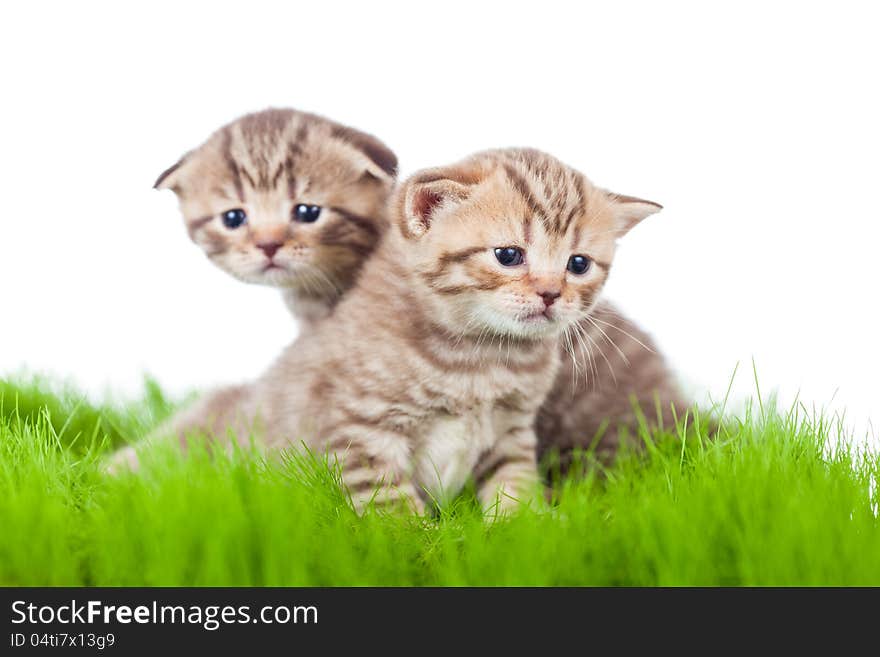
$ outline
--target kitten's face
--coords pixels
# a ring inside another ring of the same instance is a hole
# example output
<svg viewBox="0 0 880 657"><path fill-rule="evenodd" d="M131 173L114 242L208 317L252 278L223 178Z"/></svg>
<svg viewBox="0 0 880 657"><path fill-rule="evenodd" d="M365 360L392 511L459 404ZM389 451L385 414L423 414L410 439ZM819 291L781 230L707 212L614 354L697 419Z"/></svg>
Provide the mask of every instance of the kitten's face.
<svg viewBox="0 0 880 657"><path fill-rule="evenodd" d="M597 300L613 260L616 239L642 218L660 209L655 203L613 195L592 186L586 178L548 155L528 150L508 150L483 153L452 167L421 172L406 183L397 201L403 235L409 243L410 262L444 325L454 333L538 338L559 334L586 316Z"/></svg>
<svg viewBox="0 0 880 657"><path fill-rule="evenodd" d="M210 139L161 176L155 187L172 189L177 193L189 234L215 265L244 282L292 288L309 297L334 299L351 285L353 278L386 229L384 206L394 182L396 157L377 139L315 116L289 110L268 110L242 118L216 132Z"/></svg>

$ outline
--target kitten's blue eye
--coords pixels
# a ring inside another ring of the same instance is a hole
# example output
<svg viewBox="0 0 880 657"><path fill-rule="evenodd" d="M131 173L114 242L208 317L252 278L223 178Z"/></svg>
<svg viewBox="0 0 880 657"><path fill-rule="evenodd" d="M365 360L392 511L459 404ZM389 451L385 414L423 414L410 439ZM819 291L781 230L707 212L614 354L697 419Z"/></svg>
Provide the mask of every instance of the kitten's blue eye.
<svg viewBox="0 0 880 657"><path fill-rule="evenodd" d="M509 267L518 265L523 262L523 253L521 249L514 247L499 247L494 250L496 258L501 265Z"/></svg>
<svg viewBox="0 0 880 657"><path fill-rule="evenodd" d="M295 220L305 223L312 223L318 220L322 210L321 206L313 205L299 204L294 207L294 216Z"/></svg>
<svg viewBox="0 0 880 657"><path fill-rule="evenodd" d="M569 260L567 267L569 271L577 275L582 275L589 269L591 262L588 257L580 255L573 255Z"/></svg>
<svg viewBox="0 0 880 657"><path fill-rule="evenodd" d="M236 229L247 221L247 216L244 210L240 209L233 209L227 211L222 214L222 221L225 226L230 229Z"/></svg>

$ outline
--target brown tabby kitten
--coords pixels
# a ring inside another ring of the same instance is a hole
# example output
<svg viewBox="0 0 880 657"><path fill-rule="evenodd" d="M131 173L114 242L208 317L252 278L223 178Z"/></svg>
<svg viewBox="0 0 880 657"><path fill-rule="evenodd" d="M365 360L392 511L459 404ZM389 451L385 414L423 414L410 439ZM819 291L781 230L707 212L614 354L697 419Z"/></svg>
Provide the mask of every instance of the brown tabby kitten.
<svg viewBox="0 0 880 657"><path fill-rule="evenodd" d="M397 159L394 153L375 137L315 115L288 109L270 109L241 117L216 131L202 144L160 175L154 187L176 192L190 239L203 248L210 261L239 280L282 288L285 301L307 331L335 305L342 293L351 287L366 257L370 254L388 227L384 209L396 177ZM155 435L174 434L182 440L190 432L201 432L222 435L251 391L250 385L227 387L207 394L156 431ZM136 462L130 448L115 455L116 463Z"/></svg>
<svg viewBox="0 0 880 657"><path fill-rule="evenodd" d="M190 237L217 267L246 282L281 287L288 305L299 318L311 321L324 317L342 293L351 286L366 256L372 251L386 227L384 208L396 176L397 157L377 138L321 117L289 109L271 109L245 116L219 129L205 142L159 176L154 188L175 191Z"/></svg>
<svg viewBox="0 0 880 657"><path fill-rule="evenodd" d="M406 181L394 195L391 228L353 287L318 330L302 336L256 385L247 417L258 420L269 448L290 447L302 439L312 450L333 452L343 465L343 479L358 509L373 499L384 504L406 500L420 510L426 500L446 500L473 477L483 505L505 509L532 492L537 481L535 419L540 405L554 384L559 364L559 338L590 313L607 277L619 237L661 207L651 202L611 194L593 186L585 177L550 156L533 150L513 149L480 153L452 166L422 171Z"/></svg>

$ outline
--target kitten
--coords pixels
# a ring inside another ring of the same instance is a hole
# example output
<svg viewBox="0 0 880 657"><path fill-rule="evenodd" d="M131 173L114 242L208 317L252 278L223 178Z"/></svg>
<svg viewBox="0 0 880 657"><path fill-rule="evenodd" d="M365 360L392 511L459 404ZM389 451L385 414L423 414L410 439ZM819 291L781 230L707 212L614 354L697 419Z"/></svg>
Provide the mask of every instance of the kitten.
<svg viewBox="0 0 880 657"><path fill-rule="evenodd" d="M278 287L305 332L330 312L344 291L351 287L365 258L371 253L388 226L384 210L396 177L397 159L394 153L375 137L315 115L289 109L269 109L241 117L218 130L159 176L154 188L174 190L178 198L188 234L214 264L241 281ZM228 424L234 424L239 408L251 393L250 385L230 386L207 394L154 433L176 435L182 440L190 433L224 434ZM114 457L116 463L137 463L133 450L127 448Z"/></svg>
<svg viewBox="0 0 880 657"><path fill-rule="evenodd" d="M533 150L513 149L479 153L455 165L418 172L396 190L391 207L391 228L356 283L321 327L298 340L256 385L249 415L263 427L266 444L274 450L304 441L314 452L330 451L340 459L344 481L358 510L372 499L384 504L405 500L420 510L427 500L447 500L472 477L483 506L505 509L533 491L537 480L535 416L554 384L560 360L559 337L583 320L593 308L609 272L618 239L643 218L660 210L659 204L605 192L551 156Z"/></svg>
<svg viewBox="0 0 880 657"><path fill-rule="evenodd" d="M371 252L386 228L384 208L396 176L397 159L394 153L375 137L315 115L288 109L270 109L244 116L216 131L202 144L160 175L154 187L176 192L189 235L215 265L242 281L279 287L284 291L285 300L299 319L311 323L323 317L352 284L366 255Z"/></svg>

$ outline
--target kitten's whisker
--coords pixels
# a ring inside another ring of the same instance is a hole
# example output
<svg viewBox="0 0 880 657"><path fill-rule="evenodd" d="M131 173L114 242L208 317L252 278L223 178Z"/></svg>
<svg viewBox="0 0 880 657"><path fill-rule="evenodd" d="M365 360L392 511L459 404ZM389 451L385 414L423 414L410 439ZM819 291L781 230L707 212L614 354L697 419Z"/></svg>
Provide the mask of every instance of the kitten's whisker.
<svg viewBox="0 0 880 657"><path fill-rule="evenodd" d="M484 337L490 332L490 328L487 324L480 332L478 336L476 346L472 349L471 355L474 359L478 358L480 348L482 344ZM470 357L468 360L470 361Z"/></svg>
<svg viewBox="0 0 880 657"><path fill-rule="evenodd" d="M633 340L638 344L648 351L652 353L656 353L653 349L643 343L643 342L633 335L620 327L612 323L602 320L597 317L593 317L594 320L599 322L607 326L615 329L624 334Z"/></svg>
<svg viewBox="0 0 880 657"><path fill-rule="evenodd" d="M574 352L574 348L569 328L566 328L563 332L563 345L567 354L571 359L573 367L572 370L572 388L575 389L580 373L580 369Z"/></svg>
<svg viewBox="0 0 880 657"><path fill-rule="evenodd" d="M593 339L589 334L590 333L584 330L584 335L597 349L599 353L605 361L616 387L617 385L616 373L615 373L614 369L604 351ZM625 361L629 366L629 363L625 356L620 352ZM616 345L611 344L616 347Z"/></svg>
<svg viewBox="0 0 880 657"><path fill-rule="evenodd" d="M576 339L581 352L586 357L584 365L586 369L589 365L589 373L595 377L591 380L589 376L585 376L585 382L594 385L598 376L598 371L594 368L591 351L588 346L583 340L580 334L580 329L578 323L571 324L572 334Z"/></svg>
<svg viewBox="0 0 880 657"><path fill-rule="evenodd" d="M307 270L307 272L313 276L312 280L323 285L338 297L343 293L342 286L326 272L322 269L311 264Z"/></svg>
<svg viewBox="0 0 880 657"><path fill-rule="evenodd" d="M593 384L594 388L598 384L599 378L598 364L593 356L592 346L598 346L591 340L583 327L579 324L575 324L575 334L585 349L589 357L589 362L593 376ZM584 342L585 337L590 342Z"/></svg>
<svg viewBox="0 0 880 657"><path fill-rule="evenodd" d="M591 324L595 328L600 332L609 343L618 353L621 357L628 368L630 366L630 362L628 358L625 354L619 347L597 323L588 315L586 318Z"/></svg>

